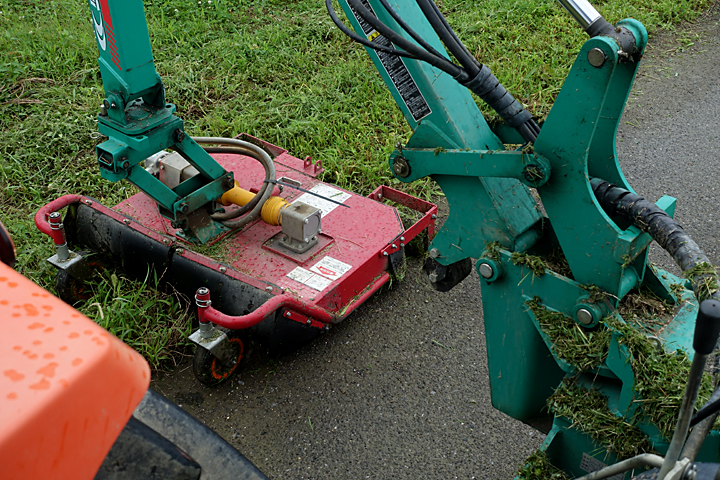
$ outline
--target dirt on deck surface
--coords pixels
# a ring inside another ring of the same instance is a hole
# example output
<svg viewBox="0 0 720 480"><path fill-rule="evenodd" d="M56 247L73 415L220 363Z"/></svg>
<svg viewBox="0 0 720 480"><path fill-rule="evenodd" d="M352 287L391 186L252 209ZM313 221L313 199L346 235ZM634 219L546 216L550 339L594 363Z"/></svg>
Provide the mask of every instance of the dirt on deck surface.
<svg viewBox="0 0 720 480"><path fill-rule="evenodd" d="M205 388L194 379L189 359L170 374L157 374L152 386L217 431L272 479L426 478L509 479L543 438L540 433L491 408L479 284L476 273L447 294L433 291L419 271L420 261L410 261L405 280L379 292L348 319L308 345L275 361L256 354L231 382L216 388ZM678 218L717 265L720 247L718 160L714 147L719 139L720 87L716 74L720 55L717 13L711 13L689 26L651 38L650 45L620 129L618 147L620 161L635 191L653 200L666 193L679 198ZM658 254L658 260L669 267L670 261Z"/></svg>

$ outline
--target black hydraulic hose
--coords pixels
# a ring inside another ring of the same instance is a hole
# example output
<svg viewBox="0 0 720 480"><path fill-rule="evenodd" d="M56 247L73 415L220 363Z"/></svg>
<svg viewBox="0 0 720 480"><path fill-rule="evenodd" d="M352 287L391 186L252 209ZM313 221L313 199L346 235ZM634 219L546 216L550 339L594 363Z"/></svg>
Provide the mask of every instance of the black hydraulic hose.
<svg viewBox="0 0 720 480"><path fill-rule="evenodd" d="M424 61L429 64L447 73L460 82L466 81L468 77L467 72L442 56L439 57L431 54L417 45L409 41L383 23L358 0L348 0L348 4L370 25L391 42L414 56L415 59Z"/></svg>
<svg viewBox="0 0 720 480"><path fill-rule="evenodd" d="M541 129L531 115L500 83L486 65L479 64L459 40L433 2L429 0L418 0L418 4L442 41L451 52L462 63L463 67L454 64L434 49L428 50L428 42L418 41L417 35L397 14L384 0L380 0L383 6L398 23L421 47L408 40L383 23L358 0L346 0L354 12L388 40L410 55L400 54L401 50L383 48L352 32L341 22L335 13L330 0L326 0L326 6L333 21L342 31L358 42L370 48L425 62L451 75L454 79L477 95L499 114L508 125L516 129L525 141L534 143Z"/></svg>
<svg viewBox="0 0 720 480"><path fill-rule="evenodd" d="M385 9L398 24L405 31L422 47L435 56L441 56L443 55L430 45L402 19L386 0L380 0L380 2Z"/></svg>
<svg viewBox="0 0 720 480"><path fill-rule="evenodd" d="M331 18L336 25L342 32L353 40L369 48L391 54L406 58L416 59L416 57L404 51L383 46L372 42L354 32L344 25L337 15L332 5L332 0L326 0L326 8Z"/></svg>
<svg viewBox="0 0 720 480"><path fill-rule="evenodd" d="M462 49L467 55L472 63L475 63L479 69L480 65L459 38L449 24L444 16L440 11L436 4L431 0L432 7L433 7L437 15L440 19L454 40Z"/></svg>
<svg viewBox="0 0 720 480"><path fill-rule="evenodd" d="M430 0L416 0L417 4L436 33L453 56L458 60L465 70L470 78L475 77L479 72L479 68L476 61L462 44L449 26L435 4Z"/></svg>
<svg viewBox="0 0 720 480"><path fill-rule="evenodd" d="M600 205L606 212L618 214L628 219L637 227L644 232L648 233L657 243L671 255L684 274L702 264L710 265L708 258L695 242L689 237L675 220L654 204L633 193L597 178L592 178L591 183L594 194ZM712 273L702 273L693 277L693 290L700 301L705 299L700 287L709 283L717 283L717 275ZM720 291L709 292L711 297L720 300Z"/></svg>

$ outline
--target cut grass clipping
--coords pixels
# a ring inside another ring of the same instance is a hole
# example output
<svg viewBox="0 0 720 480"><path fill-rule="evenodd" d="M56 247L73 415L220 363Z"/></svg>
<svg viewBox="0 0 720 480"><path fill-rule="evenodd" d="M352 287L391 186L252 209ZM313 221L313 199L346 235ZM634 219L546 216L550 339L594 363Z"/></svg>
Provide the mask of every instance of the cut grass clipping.
<svg viewBox="0 0 720 480"><path fill-rule="evenodd" d="M708 299L712 296L717 294L720 289L718 283L716 270L714 266L706 262L700 262L694 267L684 272L685 277L690 281L693 286L697 298L701 301Z"/></svg>
<svg viewBox="0 0 720 480"><path fill-rule="evenodd" d="M567 480L569 477L562 471L551 464L544 452L537 450L526 459L526 463L517 473L517 480Z"/></svg>
<svg viewBox="0 0 720 480"><path fill-rule="evenodd" d="M571 380L565 379L561 385L548 400L548 406L555 415L564 417L572 422L573 426L585 433L622 459L629 458L638 454L652 451L648 439L640 429L609 411L606 397L596 390L590 390L574 385Z"/></svg>
<svg viewBox="0 0 720 480"><path fill-rule="evenodd" d="M634 388L639 405L637 421L645 419L655 425L666 440L672 436L690 368L690 362L686 354L680 349L670 354L659 348L640 331L614 316L607 318L598 330L592 331L583 330L571 319L559 313L548 310L536 299L525 303L537 319L546 334L551 338L557 356L576 367L580 372L590 370L603 362L607 355L612 332L619 334L618 342L627 348L635 378ZM564 384L551 398L549 405L555 415L565 416L599 443L603 444L623 458L638 450L635 430L627 430L627 436L621 436L627 422L620 418L609 421L616 416L607 410L607 399L597 392L579 394ZM697 402L700 406L706 402L712 391L711 377L705 374Z"/></svg>
<svg viewBox="0 0 720 480"><path fill-rule="evenodd" d="M600 325L596 330L588 330L581 327L572 319L560 313L549 310L541 304L537 297L532 300L526 302L526 306L532 311L540 326L553 343L553 347L558 358L572 365L581 372L590 370L602 364L607 356L611 333L604 325Z"/></svg>
<svg viewBox="0 0 720 480"><path fill-rule="evenodd" d="M156 276L147 275L143 281L132 280L112 273L105 272L100 279L87 285L93 295L80 306L80 311L125 342L146 358L153 369L175 366L188 343L187 338L191 329L191 315L189 309L190 302L178 293L166 294L158 286L158 280Z"/></svg>

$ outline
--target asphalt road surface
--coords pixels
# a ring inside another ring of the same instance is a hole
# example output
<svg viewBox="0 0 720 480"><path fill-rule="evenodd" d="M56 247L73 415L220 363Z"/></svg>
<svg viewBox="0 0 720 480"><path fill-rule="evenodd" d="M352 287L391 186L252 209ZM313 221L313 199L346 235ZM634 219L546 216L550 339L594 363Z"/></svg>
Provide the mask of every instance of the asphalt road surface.
<svg viewBox="0 0 720 480"><path fill-rule="evenodd" d="M221 434L272 479L436 479L510 479L527 456L542 443L542 434L491 408L479 282L475 273L447 294L434 292L419 273L419 261L411 261L404 281L377 294L341 324L306 347L272 362L258 354L233 381L212 390L195 381L188 361L171 374L157 374L153 386ZM720 210L720 160L715 148L719 143L720 85L717 74L720 55L718 14L708 14L693 25L653 37L619 130L618 153L623 169L636 192L654 201L665 193L678 198L677 218L716 264L720 264ZM655 261L672 268L669 257L653 252Z"/></svg>

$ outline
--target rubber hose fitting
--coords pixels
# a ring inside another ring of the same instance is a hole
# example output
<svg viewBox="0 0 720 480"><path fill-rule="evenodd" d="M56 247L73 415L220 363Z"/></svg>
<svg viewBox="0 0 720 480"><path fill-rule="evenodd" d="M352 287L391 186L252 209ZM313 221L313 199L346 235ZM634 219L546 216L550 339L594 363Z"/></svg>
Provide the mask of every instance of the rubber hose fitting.
<svg viewBox="0 0 720 480"><path fill-rule="evenodd" d="M282 225L281 216L281 212L291 204L288 201L281 197L273 196L266 201L261 210L261 217L263 221L271 225L276 226Z"/></svg>

